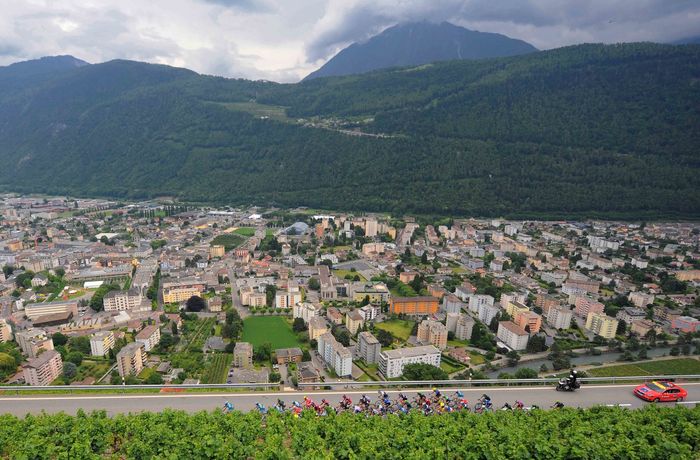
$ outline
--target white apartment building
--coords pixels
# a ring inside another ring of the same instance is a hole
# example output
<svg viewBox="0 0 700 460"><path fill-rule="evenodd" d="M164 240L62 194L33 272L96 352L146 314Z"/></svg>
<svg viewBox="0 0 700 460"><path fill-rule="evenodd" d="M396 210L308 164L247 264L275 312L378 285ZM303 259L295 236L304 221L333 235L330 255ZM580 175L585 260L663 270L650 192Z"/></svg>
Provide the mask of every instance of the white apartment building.
<svg viewBox="0 0 700 460"><path fill-rule="evenodd" d="M92 335L90 338L91 356L104 356L108 354L110 350L114 348L115 344L115 340L114 335L112 331L101 331Z"/></svg>
<svg viewBox="0 0 700 460"><path fill-rule="evenodd" d="M497 338L503 342L506 346L512 350L524 350L528 344L529 335L525 330L521 328L516 324L510 321L500 321L497 333Z"/></svg>
<svg viewBox="0 0 700 460"><path fill-rule="evenodd" d="M467 340L471 338L472 333L475 322L472 318L465 314L461 314L459 318L456 325L455 332L455 338L458 340Z"/></svg>
<svg viewBox="0 0 700 460"><path fill-rule="evenodd" d="M318 352L323 358L327 366L333 369L336 374L340 377L349 376L352 372L352 355L350 351L336 340L332 334L329 332L321 335L317 340L318 344Z"/></svg>
<svg viewBox="0 0 700 460"><path fill-rule="evenodd" d="M293 305L293 318L302 318L305 323L309 323L310 320L317 315L318 308L312 304L307 302L301 302Z"/></svg>
<svg viewBox="0 0 700 460"><path fill-rule="evenodd" d="M160 341L161 335L160 330L156 325L152 325L146 327L137 334L135 338L135 341L143 344L146 352L150 351L157 346Z"/></svg>
<svg viewBox="0 0 700 460"><path fill-rule="evenodd" d="M33 328L23 331L17 332L15 335L15 340L21 349L28 357L33 358L38 357L40 350L50 351L54 349L53 340L42 330Z"/></svg>
<svg viewBox="0 0 700 460"><path fill-rule="evenodd" d="M128 290L123 290L111 291L105 294L103 302L104 304L104 310L108 312L139 309L143 300L140 289L135 288Z"/></svg>
<svg viewBox="0 0 700 460"><path fill-rule="evenodd" d="M448 329L440 322L432 320L424 320L418 325L417 336L417 340L425 344L430 344L435 346L440 349L446 348L447 344Z"/></svg>
<svg viewBox="0 0 700 460"><path fill-rule="evenodd" d="M485 305L480 305L478 313L479 320L486 325L490 325L491 321L497 316L500 310L497 306L490 306L483 304Z"/></svg>
<svg viewBox="0 0 700 460"><path fill-rule="evenodd" d="M501 308L507 309L509 303L514 303L525 304L527 300L527 295L523 293L514 292L510 293L502 293L500 301Z"/></svg>
<svg viewBox="0 0 700 460"><path fill-rule="evenodd" d="M487 306L493 306L495 300L492 296L488 295L483 295L473 294L469 296L469 300L468 307L470 311L474 313L478 313L482 305Z"/></svg>
<svg viewBox="0 0 700 460"><path fill-rule="evenodd" d="M571 325L571 321L573 316L573 312L568 308L559 306L550 308L546 316L547 321L553 328L558 329L568 329Z"/></svg>
<svg viewBox="0 0 700 460"><path fill-rule="evenodd" d="M408 364L421 363L429 364L439 368L441 360L441 353L439 349L432 345L413 347L382 351L379 355L379 371L387 378L393 378L400 377L403 373L404 366Z"/></svg>

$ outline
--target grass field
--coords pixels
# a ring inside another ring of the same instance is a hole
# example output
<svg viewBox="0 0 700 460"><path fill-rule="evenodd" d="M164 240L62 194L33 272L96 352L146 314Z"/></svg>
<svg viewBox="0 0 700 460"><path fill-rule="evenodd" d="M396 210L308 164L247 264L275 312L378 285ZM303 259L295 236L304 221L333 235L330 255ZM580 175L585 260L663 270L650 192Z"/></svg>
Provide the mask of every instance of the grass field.
<svg viewBox="0 0 700 460"><path fill-rule="evenodd" d="M211 358L207 368L202 378L202 383L218 384L226 382L227 373L230 367L233 356L228 353L224 354L216 354Z"/></svg>
<svg viewBox="0 0 700 460"><path fill-rule="evenodd" d="M273 349L294 347L301 346L284 317L276 316L252 316L244 320L244 324L242 337L242 341L248 342L254 346L259 346L265 343L270 343Z"/></svg>
<svg viewBox="0 0 700 460"><path fill-rule="evenodd" d="M225 251L229 251L237 247L245 241L244 237L238 234L232 233L228 234L222 234L217 236L212 240L211 245L222 245L225 247Z"/></svg>
<svg viewBox="0 0 700 460"><path fill-rule="evenodd" d="M339 269L337 270L333 270L333 274L339 278L341 279L345 279L345 276L349 275L353 277L356 275L360 277L360 281L366 281L366 278L363 276L358 272L353 272L349 270L345 270Z"/></svg>
<svg viewBox="0 0 700 460"><path fill-rule="evenodd" d="M408 339L414 326L415 322L408 320L402 320L396 319L378 323L376 324L376 328L385 330L391 333L395 337L404 341Z"/></svg>
<svg viewBox="0 0 700 460"><path fill-rule="evenodd" d="M448 362L443 359L440 364L440 368L447 373L450 374L461 370L464 369L464 366L457 366L452 363L453 362Z"/></svg>
<svg viewBox="0 0 700 460"><path fill-rule="evenodd" d="M247 237L251 237L254 236L255 232L255 228L249 227L240 227L235 230L232 233Z"/></svg>
<svg viewBox="0 0 700 460"><path fill-rule="evenodd" d="M260 104L253 102L235 102L233 103L217 103L225 107L230 110L246 112L258 117L265 117L283 122L294 122L294 120L287 117L285 107L279 106Z"/></svg>
<svg viewBox="0 0 700 460"><path fill-rule="evenodd" d="M700 374L700 360L689 358L674 359L646 362L634 363L590 369L585 372L590 375L596 377L658 375L685 374Z"/></svg>

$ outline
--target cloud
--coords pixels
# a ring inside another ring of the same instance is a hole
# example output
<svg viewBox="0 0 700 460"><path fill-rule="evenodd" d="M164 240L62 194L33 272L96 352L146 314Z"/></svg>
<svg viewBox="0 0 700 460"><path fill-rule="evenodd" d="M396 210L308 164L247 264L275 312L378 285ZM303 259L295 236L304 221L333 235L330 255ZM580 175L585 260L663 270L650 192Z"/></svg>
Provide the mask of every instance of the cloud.
<svg viewBox="0 0 700 460"><path fill-rule="evenodd" d="M102 0L98 2L82 0L0 0L0 65L47 55L70 54L90 62L100 62L117 58L131 59L187 67L200 73L281 81L296 81L317 68L338 51L352 42L363 41L386 28L400 22L427 20L436 22L447 21L476 30L501 33L528 41L541 50L581 42L659 41L665 42L700 34L700 3L696 0L596 0L576 1L554 0L151 0Z"/></svg>

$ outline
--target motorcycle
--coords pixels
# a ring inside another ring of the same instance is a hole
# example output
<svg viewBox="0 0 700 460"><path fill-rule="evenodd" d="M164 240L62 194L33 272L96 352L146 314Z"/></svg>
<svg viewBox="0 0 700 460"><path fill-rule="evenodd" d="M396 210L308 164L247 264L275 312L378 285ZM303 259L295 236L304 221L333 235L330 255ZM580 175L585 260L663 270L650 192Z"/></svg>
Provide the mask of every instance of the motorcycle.
<svg viewBox="0 0 700 460"><path fill-rule="evenodd" d="M560 379L556 387L556 391L574 391L579 388L580 388L580 383L577 381L572 382L570 379L566 378L561 378L563 379Z"/></svg>

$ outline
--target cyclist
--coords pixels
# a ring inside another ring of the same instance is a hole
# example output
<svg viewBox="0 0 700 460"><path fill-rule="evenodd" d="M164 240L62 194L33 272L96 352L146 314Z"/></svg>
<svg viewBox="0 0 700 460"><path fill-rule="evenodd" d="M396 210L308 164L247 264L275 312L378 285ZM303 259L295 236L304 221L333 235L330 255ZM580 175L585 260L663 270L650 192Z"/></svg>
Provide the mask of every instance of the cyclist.
<svg viewBox="0 0 700 460"><path fill-rule="evenodd" d="M222 411L225 413L229 413L233 411L233 405L228 401L226 401L223 406Z"/></svg>

